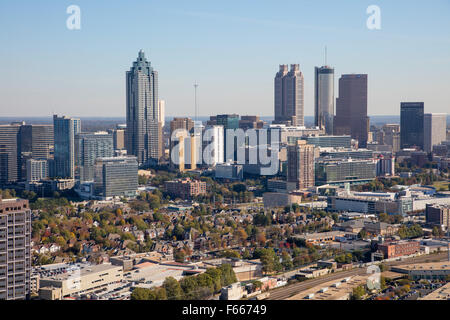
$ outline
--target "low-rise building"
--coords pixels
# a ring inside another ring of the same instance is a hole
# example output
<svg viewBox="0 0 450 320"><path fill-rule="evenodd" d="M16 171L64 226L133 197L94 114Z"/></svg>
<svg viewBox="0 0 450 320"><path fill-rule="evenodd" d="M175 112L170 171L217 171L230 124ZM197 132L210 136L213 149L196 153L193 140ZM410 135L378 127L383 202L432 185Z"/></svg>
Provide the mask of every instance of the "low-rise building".
<svg viewBox="0 0 450 320"><path fill-rule="evenodd" d="M396 242L389 242L378 244L378 250L383 254L385 259L387 259L399 257L414 254L420 252L420 243L417 241L400 241Z"/></svg>
<svg viewBox="0 0 450 320"><path fill-rule="evenodd" d="M264 207L266 208L283 207L292 205L294 203L300 203L302 198L303 197L299 194L295 192L287 193L267 192L263 194Z"/></svg>
<svg viewBox="0 0 450 320"><path fill-rule="evenodd" d="M180 179L175 181L165 181L165 188L167 192L174 197L178 197L182 199L190 199L195 196L206 194L206 182L201 181L197 180L192 180L188 178L184 179Z"/></svg>
<svg viewBox="0 0 450 320"><path fill-rule="evenodd" d="M241 286L240 282L236 282L226 287L222 288L220 298L220 300L238 300L242 298L244 296L245 292L245 287Z"/></svg>
<svg viewBox="0 0 450 320"><path fill-rule="evenodd" d="M46 277L40 278L40 286L39 295L41 299L61 299L75 295L86 294L104 288L109 284L119 282L123 280L123 268L120 266L116 266L109 264L101 264L97 265L88 265L80 267L76 267L71 270L64 273Z"/></svg>
<svg viewBox="0 0 450 320"><path fill-rule="evenodd" d="M445 261L443 262L424 263L418 264L412 264L408 265L391 267L392 271L401 273L406 274L414 280L418 279L422 279L435 280L435 279L446 280L450 275L450 262Z"/></svg>

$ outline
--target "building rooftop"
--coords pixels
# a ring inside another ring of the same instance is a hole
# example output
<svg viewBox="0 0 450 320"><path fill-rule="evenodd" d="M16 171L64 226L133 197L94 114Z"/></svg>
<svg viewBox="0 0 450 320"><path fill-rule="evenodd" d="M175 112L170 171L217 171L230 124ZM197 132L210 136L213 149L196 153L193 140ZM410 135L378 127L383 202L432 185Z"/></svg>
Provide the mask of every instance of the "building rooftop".
<svg viewBox="0 0 450 320"><path fill-rule="evenodd" d="M64 272L45 277L41 278L43 280L49 280L64 281L75 275L78 271L80 272L79 277L91 273L96 273L109 270L118 268L122 268L122 267L109 264L105 264L91 265L86 264L81 266L73 265L66 268L66 272Z"/></svg>
<svg viewBox="0 0 450 320"><path fill-rule="evenodd" d="M440 288L421 298L418 299L420 300L450 300L450 283L447 283L447 284Z"/></svg>

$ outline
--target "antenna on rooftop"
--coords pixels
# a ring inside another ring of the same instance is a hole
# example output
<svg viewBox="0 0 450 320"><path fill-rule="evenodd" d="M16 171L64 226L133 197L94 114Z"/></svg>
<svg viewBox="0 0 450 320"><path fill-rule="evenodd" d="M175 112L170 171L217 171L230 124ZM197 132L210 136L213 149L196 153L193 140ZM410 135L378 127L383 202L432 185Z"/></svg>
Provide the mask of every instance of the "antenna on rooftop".
<svg viewBox="0 0 450 320"><path fill-rule="evenodd" d="M194 82L194 96L195 112L195 122L197 122L197 107L198 109L197 102L197 93L198 83L196 82Z"/></svg>
<svg viewBox="0 0 450 320"><path fill-rule="evenodd" d="M327 64L327 46L325 46L325 67Z"/></svg>

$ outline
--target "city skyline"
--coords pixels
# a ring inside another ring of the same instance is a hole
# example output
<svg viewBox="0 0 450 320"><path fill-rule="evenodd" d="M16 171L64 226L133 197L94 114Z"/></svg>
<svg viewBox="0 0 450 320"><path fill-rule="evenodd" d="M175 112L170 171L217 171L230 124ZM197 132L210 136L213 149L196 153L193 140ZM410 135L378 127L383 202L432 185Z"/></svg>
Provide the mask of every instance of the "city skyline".
<svg viewBox="0 0 450 320"><path fill-rule="evenodd" d="M199 115L217 114L224 110L229 114L245 110L247 114L271 115L273 108L273 71L280 63L299 64L305 78L305 116L314 115L314 67L324 63L323 48L328 47L328 62L335 70L335 82L342 74L363 73L370 75L368 115L393 115L400 101L425 101L429 112L446 112L450 103L448 97L438 94L448 87L450 67L447 63L450 44L445 34L449 23L444 13L450 4L442 0L430 6L402 1L394 3L379 0L382 16L382 30L370 30L366 28L366 8L371 3L342 4L338 15L332 14L338 5L329 1L321 1L316 4L285 2L283 13L276 13L280 5L262 2L257 11L249 4L213 4L202 1L186 4L180 3L175 12L163 4L130 2L126 9L81 1L81 30L68 30L65 25L67 3L56 4L44 1L37 4L29 4L29 12L23 12L18 4L2 4L2 21L9 28L1 28L0 35L6 49L0 52L0 65L4 71L0 79L0 93L4 98L0 107L4 116L40 116L54 113L98 116L105 115L124 116L125 92L123 85L123 71L139 49L143 49L161 74L160 98L166 100L167 116L194 115L194 82L198 82L198 95ZM140 19L141 13L148 10L159 13L155 19ZM130 24L114 24L119 18L127 20ZM40 27L31 29L29 24L36 20ZM281 45L291 38L295 40L289 46ZM319 26L316 18L319 11L322 19ZM40 12L46 12L46 22L41 17ZM104 63L96 63L100 55ZM320 10L324 5L330 13ZM427 21L416 25L414 21ZM226 93L221 89L227 85Z"/></svg>

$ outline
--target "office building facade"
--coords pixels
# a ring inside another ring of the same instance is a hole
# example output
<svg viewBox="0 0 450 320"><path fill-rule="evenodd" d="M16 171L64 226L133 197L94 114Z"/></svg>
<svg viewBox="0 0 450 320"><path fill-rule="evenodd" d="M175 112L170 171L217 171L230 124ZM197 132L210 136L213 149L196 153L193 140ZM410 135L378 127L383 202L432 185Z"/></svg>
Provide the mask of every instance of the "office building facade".
<svg viewBox="0 0 450 320"><path fill-rule="evenodd" d="M402 102L401 105L400 128L400 145L401 149L408 148L417 147L423 150L424 142L424 102Z"/></svg>
<svg viewBox="0 0 450 320"><path fill-rule="evenodd" d="M20 125L0 125L0 186L10 183L16 182L20 177L20 140L19 135L20 129Z"/></svg>
<svg viewBox="0 0 450 320"><path fill-rule="evenodd" d="M368 92L368 78L367 74L349 74L345 75L342 75L339 81L339 96L336 100L336 115L334 121L334 135L351 135L352 139L357 139L359 143L359 147L365 148L367 146L369 126L369 117L367 116Z"/></svg>
<svg viewBox="0 0 450 320"><path fill-rule="evenodd" d="M345 160L320 160L315 163L315 177L317 185L331 184L336 185L343 185L346 183L356 184L354 183L364 183L369 182L376 177L376 168L377 160L359 160L347 159Z"/></svg>
<svg viewBox="0 0 450 320"><path fill-rule="evenodd" d="M444 113L428 113L424 115L424 151L430 153L433 149L433 145L439 145L441 142L446 140L446 129L447 125L446 120L447 115Z"/></svg>
<svg viewBox="0 0 450 320"><path fill-rule="evenodd" d="M304 126L304 80L303 73L301 72L298 64L291 64L289 72L287 65L280 65L280 69L276 74L274 81L274 113L275 119L273 123L290 125L295 126Z"/></svg>
<svg viewBox="0 0 450 320"><path fill-rule="evenodd" d="M76 135L75 140L76 165L79 170L79 179L81 182L94 181L95 161L97 158L114 157L114 152L113 135L102 132L98 132L94 133L80 133Z"/></svg>
<svg viewBox="0 0 450 320"><path fill-rule="evenodd" d="M160 162L163 155L162 133L162 129L160 121L158 99L158 74L147 60L142 50L138 53L138 57L131 68L126 74L126 113L127 125L126 144L127 154L136 156L138 160L139 165L146 165Z"/></svg>
<svg viewBox="0 0 450 320"><path fill-rule="evenodd" d="M334 69L327 66L320 67L315 67L315 126L317 126L324 129L327 135L333 135L334 109L335 100L334 95Z"/></svg>
<svg viewBox="0 0 450 320"><path fill-rule="evenodd" d="M81 129L81 124L80 120L66 117L65 116L61 117L54 115L53 119L54 137L54 176L60 178L69 178L73 179L75 176L75 146L74 139L75 135L79 133Z"/></svg>
<svg viewBox="0 0 450 320"><path fill-rule="evenodd" d="M138 163L136 157L132 156L125 157L96 158L95 164L94 191L96 196L105 199L116 197L135 197L138 186Z"/></svg>

